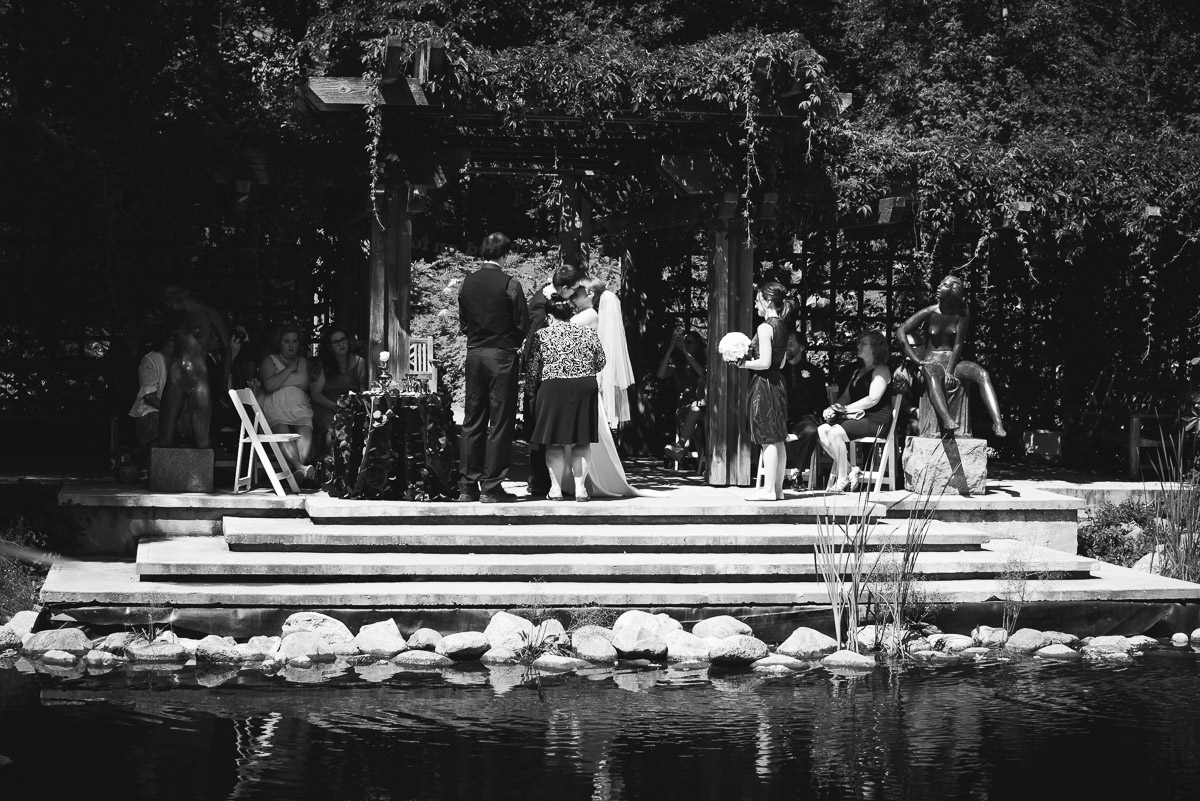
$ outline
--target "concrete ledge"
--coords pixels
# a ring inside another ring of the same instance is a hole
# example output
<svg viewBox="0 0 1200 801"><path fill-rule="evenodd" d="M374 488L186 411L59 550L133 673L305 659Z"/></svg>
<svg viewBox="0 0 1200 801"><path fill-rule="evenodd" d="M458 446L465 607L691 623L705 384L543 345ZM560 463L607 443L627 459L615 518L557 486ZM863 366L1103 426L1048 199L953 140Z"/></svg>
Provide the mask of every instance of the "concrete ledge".
<svg viewBox="0 0 1200 801"><path fill-rule="evenodd" d="M237 584L200 584L140 581L133 561L79 561L52 567L42 591L41 602L56 608L96 605L160 607L220 606L312 609L357 608L443 608L542 606L578 607L593 604L619 607L652 608L667 606L797 606L829 604L823 583L815 582L732 583L506 582L415 581L411 582L341 582L316 585L293 583ZM1200 601L1200 585L1101 564L1090 579L1037 581L1027 588L1025 602L1149 601L1179 603ZM999 602L1004 588L994 579L925 582L924 587L941 604Z"/></svg>
<svg viewBox="0 0 1200 801"><path fill-rule="evenodd" d="M478 582L517 580L582 580L599 582L642 581L674 582L691 580L772 582L784 580L815 581L821 576L811 553L700 553L696 552L614 553L545 552L537 553L428 553L234 552L219 537L143 541L138 548L137 571L142 580L213 581L233 579L259 581L307 580L312 581L448 580ZM916 571L927 576L960 579L968 577L997 576L1012 568L1013 550L987 550L926 552L917 558ZM1043 549L1023 549L1020 554L1037 572L1088 577L1094 561ZM866 569L869 573L881 554L868 554Z"/></svg>
<svg viewBox="0 0 1200 801"><path fill-rule="evenodd" d="M715 522L734 523L814 522L823 517L856 517L863 514L881 518L887 510L879 503L860 504L855 496L818 493L797 494L785 501L755 502L743 498L753 490L702 489L688 488L691 491L677 490L660 497L597 499L585 504L568 501L521 501L500 504L468 503L425 503L331 499L323 495L307 496L306 503L307 514L317 523L346 523L405 524L415 522L453 524L506 522L511 524L556 523L569 525L576 524L641 523L650 520L673 524Z"/></svg>
<svg viewBox="0 0 1200 801"><path fill-rule="evenodd" d="M413 523L402 526L358 524L317 525L306 519L225 517L222 527L226 543L232 551L319 551L534 552L551 550L581 552L623 551L628 552L803 552L811 554L822 533L818 524L809 523L781 523L744 526L706 523L683 526L654 523L625 526L565 526L549 523L516 526L502 523L454 526ZM992 537L961 526L932 521L924 545L925 551L976 550ZM905 540L907 522L877 520L870 539L872 548L900 546Z"/></svg>

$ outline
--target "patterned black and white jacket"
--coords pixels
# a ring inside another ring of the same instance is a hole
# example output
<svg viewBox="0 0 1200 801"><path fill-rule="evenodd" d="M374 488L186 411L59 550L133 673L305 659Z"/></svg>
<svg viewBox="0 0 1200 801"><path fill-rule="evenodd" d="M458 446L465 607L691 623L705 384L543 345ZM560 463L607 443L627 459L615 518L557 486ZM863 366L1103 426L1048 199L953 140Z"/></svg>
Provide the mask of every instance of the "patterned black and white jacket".
<svg viewBox="0 0 1200 801"><path fill-rule="evenodd" d="M549 327L537 331L527 369L527 381L535 387L548 380L562 378L578 378L597 375L605 367L606 359L598 334L592 328L566 323L553 322Z"/></svg>

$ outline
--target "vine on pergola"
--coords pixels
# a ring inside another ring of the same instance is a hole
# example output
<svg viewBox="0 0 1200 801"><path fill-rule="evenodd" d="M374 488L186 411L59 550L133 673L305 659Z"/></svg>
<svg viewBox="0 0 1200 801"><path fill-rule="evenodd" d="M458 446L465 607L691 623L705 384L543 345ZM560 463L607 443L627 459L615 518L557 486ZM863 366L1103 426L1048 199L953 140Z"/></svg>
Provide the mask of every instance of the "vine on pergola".
<svg viewBox="0 0 1200 801"><path fill-rule="evenodd" d="M835 148L828 135L837 112L836 89L825 70L824 60L798 32L764 33L755 30L723 33L693 44L648 50L625 35L600 34L583 47L556 43L494 49L477 47L454 31L425 22L390 19L379 23L364 36L362 19L337 19L345 30L331 23L307 43L309 52L323 54L317 72L327 68L331 48L353 29L362 50L361 61L370 99L366 109L372 199L382 176L379 148L383 132L381 77L387 49L399 45L407 56L431 39L444 47L447 71L430 77L425 90L438 97L450 119L461 112L495 112L514 135L551 116L568 117L582 124L585 139L599 144L612 135L608 125L629 118L653 121L702 118L733 122L725 147L712 152L719 177L727 187L739 187L744 202L761 189L783 190ZM752 214L748 201L742 203L749 232Z"/></svg>

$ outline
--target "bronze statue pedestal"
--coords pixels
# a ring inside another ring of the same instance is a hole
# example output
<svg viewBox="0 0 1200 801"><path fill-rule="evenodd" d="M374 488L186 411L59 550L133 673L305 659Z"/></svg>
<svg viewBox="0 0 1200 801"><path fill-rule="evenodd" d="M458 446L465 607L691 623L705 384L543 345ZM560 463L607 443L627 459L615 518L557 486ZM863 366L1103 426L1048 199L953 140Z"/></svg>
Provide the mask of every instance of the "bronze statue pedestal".
<svg viewBox="0 0 1200 801"><path fill-rule="evenodd" d="M971 495L984 493L986 489L987 471L987 440L947 435L942 437L908 437L904 453L903 468L906 489L918 493L928 493L935 497L945 494Z"/></svg>
<svg viewBox="0 0 1200 801"><path fill-rule="evenodd" d="M150 491L155 492L200 492L211 493L213 489L214 452L210 449L180 448L152 448L150 459Z"/></svg>

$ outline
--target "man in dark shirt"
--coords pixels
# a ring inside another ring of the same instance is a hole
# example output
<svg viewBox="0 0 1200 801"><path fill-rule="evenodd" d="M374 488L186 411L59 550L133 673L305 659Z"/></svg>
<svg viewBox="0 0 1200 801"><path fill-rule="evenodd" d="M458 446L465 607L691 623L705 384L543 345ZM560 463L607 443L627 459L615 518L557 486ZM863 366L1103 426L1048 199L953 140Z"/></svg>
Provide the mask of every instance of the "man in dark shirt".
<svg viewBox="0 0 1200 801"><path fill-rule="evenodd" d="M485 238L481 247L482 267L464 280L459 292L460 330L467 336L467 354L465 368L465 410L460 454L460 501L504 502L516 499L500 484L508 473L515 422L519 373L518 354L529 326L526 298L520 282L505 273L501 267L509 258L513 242L502 233L492 233Z"/></svg>
<svg viewBox="0 0 1200 801"><path fill-rule="evenodd" d="M818 441L817 430L822 421L821 413L829 405L824 370L807 360L807 340L803 333L794 332L789 335L786 360L783 369L786 383L788 406L788 428L790 436L785 446L787 453L787 467L804 470Z"/></svg>
<svg viewBox="0 0 1200 801"><path fill-rule="evenodd" d="M528 364L536 333L546 326L546 305L549 295L554 294L555 281L568 281L573 287L587 275L581 266L562 264L552 273L549 280L534 292L528 303L530 322L522 359L523 364ZM545 450L543 446L530 444L529 453L530 476L528 484L529 496L538 498L547 496L551 488L550 476L545 459ZM525 399L525 430L531 433L536 422L535 396L527 383Z"/></svg>

